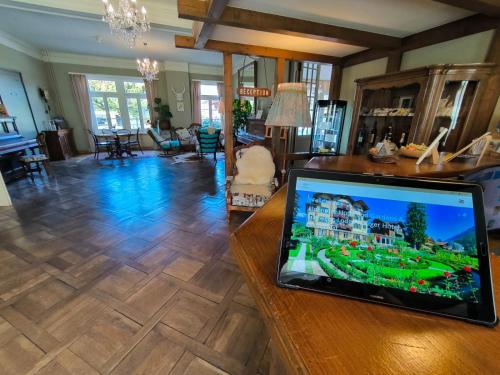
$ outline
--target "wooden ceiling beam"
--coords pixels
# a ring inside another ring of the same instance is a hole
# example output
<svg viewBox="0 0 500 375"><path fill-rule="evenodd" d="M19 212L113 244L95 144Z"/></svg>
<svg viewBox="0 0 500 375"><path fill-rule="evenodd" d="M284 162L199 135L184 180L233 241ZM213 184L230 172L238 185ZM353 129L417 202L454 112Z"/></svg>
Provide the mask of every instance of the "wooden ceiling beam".
<svg viewBox="0 0 500 375"><path fill-rule="evenodd" d="M469 10L475 12L493 17L500 18L500 2L497 0L434 0L434 1L442 3L456 7Z"/></svg>
<svg viewBox="0 0 500 375"><path fill-rule="evenodd" d="M384 48L398 48L401 44L401 39L396 37L349 28L320 23L250 10L226 6L219 18L211 17L208 13L209 10L207 1L197 0L178 0L178 12L179 18L247 29L322 40L365 47Z"/></svg>
<svg viewBox="0 0 500 375"><path fill-rule="evenodd" d="M318 54L280 49L275 48L250 45L214 40L209 39L205 45L204 50L208 50L242 55L275 58L282 58L294 61L307 61L337 64L342 60L338 57ZM196 49L195 44L195 40L193 37L177 35L175 37L175 45L177 48Z"/></svg>
<svg viewBox="0 0 500 375"><path fill-rule="evenodd" d="M215 27L215 23L203 22L201 26L196 34L194 34L196 40L195 45L198 50L204 48L206 43L212 34ZM219 19L229 1L230 0L210 0L207 4L208 7L207 12L207 17L215 20Z"/></svg>
<svg viewBox="0 0 500 375"><path fill-rule="evenodd" d="M342 58L342 65L346 67L386 57L391 53L400 53L428 46L473 34L489 30L496 29L499 23L497 18L486 16L481 14L477 14L415 34L409 36L402 39L402 43L401 47L393 50L375 49L370 49L346 56Z"/></svg>

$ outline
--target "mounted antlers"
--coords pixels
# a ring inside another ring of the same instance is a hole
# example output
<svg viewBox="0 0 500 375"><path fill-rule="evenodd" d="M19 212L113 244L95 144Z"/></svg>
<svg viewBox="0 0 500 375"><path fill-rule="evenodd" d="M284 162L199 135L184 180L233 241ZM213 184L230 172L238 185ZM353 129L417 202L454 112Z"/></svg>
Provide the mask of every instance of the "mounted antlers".
<svg viewBox="0 0 500 375"><path fill-rule="evenodd" d="M172 85L171 89L174 94L176 95L177 101L183 101L183 97L186 90L186 88L184 84L182 92L178 92L175 90L175 86Z"/></svg>

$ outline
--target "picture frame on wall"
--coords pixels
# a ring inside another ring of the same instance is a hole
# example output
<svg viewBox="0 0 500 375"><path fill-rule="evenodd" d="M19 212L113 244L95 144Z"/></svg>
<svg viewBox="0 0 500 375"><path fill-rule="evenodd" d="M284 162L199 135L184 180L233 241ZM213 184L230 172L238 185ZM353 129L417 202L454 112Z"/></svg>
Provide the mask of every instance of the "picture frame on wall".
<svg viewBox="0 0 500 375"><path fill-rule="evenodd" d="M177 102L177 111L179 112L183 112L185 111L184 104L183 102Z"/></svg>

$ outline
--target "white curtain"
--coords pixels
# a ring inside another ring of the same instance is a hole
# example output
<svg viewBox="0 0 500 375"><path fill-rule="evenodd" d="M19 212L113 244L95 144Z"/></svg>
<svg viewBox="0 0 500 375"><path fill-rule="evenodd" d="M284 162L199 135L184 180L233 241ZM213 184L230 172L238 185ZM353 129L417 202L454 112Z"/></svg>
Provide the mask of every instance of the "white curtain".
<svg viewBox="0 0 500 375"><path fill-rule="evenodd" d="M201 82L199 81L193 81L192 94L193 123L201 124Z"/></svg>
<svg viewBox="0 0 500 375"><path fill-rule="evenodd" d="M90 136L88 131L92 129L92 123L90 103L89 92L87 80L86 76L82 74L70 74L70 77L73 94L82 120L84 129L90 144L92 150L93 141Z"/></svg>
<svg viewBox="0 0 500 375"><path fill-rule="evenodd" d="M154 107L155 105L154 100L157 96L157 80L154 80L150 81L144 80L145 86L146 95L147 99L150 116L152 126L155 126L156 114L155 116Z"/></svg>

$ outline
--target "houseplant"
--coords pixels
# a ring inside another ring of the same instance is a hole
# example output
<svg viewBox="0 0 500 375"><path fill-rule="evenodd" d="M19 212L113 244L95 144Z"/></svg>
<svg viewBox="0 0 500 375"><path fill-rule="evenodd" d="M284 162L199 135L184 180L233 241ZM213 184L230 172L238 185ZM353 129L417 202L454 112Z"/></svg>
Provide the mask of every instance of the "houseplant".
<svg viewBox="0 0 500 375"><path fill-rule="evenodd" d="M240 130L244 129L247 124L248 119L252 111L252 106L250 102L246 100L234 99L233 102L233 107L232 111L233 115L233 135L236 136Z"/></svg>
<svg viewBox="0 0 500 375"><path fill-rule="evenodd" d="M173 117L168 104L162 104L162 99L160 98L155 98L154 101L155 105L154 110L157 114L157 118L158 126L160 130L168 130L171 128L171 124L170 119Z"/></svg>

